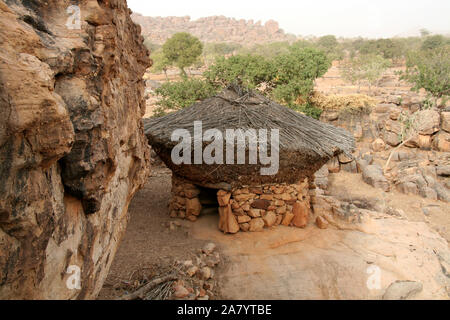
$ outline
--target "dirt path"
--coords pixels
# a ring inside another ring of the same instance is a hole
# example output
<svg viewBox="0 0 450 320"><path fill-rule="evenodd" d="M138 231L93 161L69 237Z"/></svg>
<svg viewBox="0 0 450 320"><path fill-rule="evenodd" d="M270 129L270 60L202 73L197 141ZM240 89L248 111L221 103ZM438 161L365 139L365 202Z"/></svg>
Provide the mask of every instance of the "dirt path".
<svg viewBox="0 0 450 320"><path fill-rule="evenodd" d="M129 209L130 219L125 236L121 243L103 289L99 295L99 299L112 299L122 294L120 285L135 281L144 274L149 278L170 267L175 260L184 261L191 258L208 242L204 240L196 240L190 234L190 227L193 223L182 221L180 227L176 227L172 230L167 226L172 220L168 215L168 205L171 192L171 174L169 170L157 167L152 169L153 173L147 184L134 198Z"/></svg>

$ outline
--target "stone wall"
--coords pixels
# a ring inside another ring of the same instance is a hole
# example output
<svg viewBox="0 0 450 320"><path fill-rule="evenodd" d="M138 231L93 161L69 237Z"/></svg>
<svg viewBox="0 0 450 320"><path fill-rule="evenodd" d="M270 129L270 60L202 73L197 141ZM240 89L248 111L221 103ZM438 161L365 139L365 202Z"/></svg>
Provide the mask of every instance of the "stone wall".
<svg viewBox="0 0 450 320"><path fill-rule="evenodd" d="M220 218L219 229L225 233L235 234L239 232L257 232L270 227L281 225L303 228L307 226L310 220L311 209L310 202L309 184L307 179L299 184L269 184L261 186L236 188L230 191L218 190L216 208L218 207ZM186 181L175 176L173 178L172 199L169 207L171 217L185 219L195 222L203 210L202 189Z"/></svg>
<svg viewBox="0 0 450 320"><path fill-rule="evenodd" d="M28 1L14 0L0 1L0 178L0 299L95 299L103 284L128 221L127 207L136 191L145 183L149 173L149 149L140 120L145 112L143 97L144 85L141 79L150 62L139 27L133 23L125 0L98 1L88 0L77 1L81 15L79 28L70 22L76 22L76 10L68 11L73 2L68 0ZM79 288L76 280L79 274Z"/></svg>

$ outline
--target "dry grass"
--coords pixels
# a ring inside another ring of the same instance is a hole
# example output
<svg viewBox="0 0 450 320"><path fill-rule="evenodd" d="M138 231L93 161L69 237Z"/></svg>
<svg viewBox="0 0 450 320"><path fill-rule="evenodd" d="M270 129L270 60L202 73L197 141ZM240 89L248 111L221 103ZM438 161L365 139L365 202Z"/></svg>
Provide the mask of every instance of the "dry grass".
<svg viewBox="0 0 450 320"><path fill-rule="evenodd" d="M325 111L336 111L344 113L358 113L369 112L377 103L376 99L370 97L362 94L342 95L324 95L315 91L311 98L311 102L317 107Z"/></svg>

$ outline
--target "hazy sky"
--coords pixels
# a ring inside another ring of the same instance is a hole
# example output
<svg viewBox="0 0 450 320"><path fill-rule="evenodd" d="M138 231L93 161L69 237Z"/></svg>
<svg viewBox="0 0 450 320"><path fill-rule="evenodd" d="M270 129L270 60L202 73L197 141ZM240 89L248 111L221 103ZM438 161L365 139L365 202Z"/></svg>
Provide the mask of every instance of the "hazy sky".
<svg viewBox="0 0 450 320"><path fill-rule="evenodd" d="M239 19L251 19L264 22L270 19L275 19L286 32L298 35L319 35L334 34L338 36L389 37L409 33L423 28L438 32L450 32L450 0L311 0L307 1L295 0L190 0L163 0L159 1L139 0L128 0L128 5L133 11L148 16L184 16L189 15L193 19L215 15L222 15Z"/></svg>

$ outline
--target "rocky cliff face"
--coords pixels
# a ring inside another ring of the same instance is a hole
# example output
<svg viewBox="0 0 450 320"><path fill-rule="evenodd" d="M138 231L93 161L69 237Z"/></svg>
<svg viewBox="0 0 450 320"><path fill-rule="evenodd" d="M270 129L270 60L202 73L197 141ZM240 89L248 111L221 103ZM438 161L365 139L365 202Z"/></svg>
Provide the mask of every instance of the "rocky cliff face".
<svg viewBox="0 0 450 320"><path fill-rule="evenodd" d="M175 33L180 32L188 32L194 35L204 42L226 42L239 43L245 45L260 43L282 41L294 41L296 37L292 35L288 35L281 29L276 21L270 20L263 25L259 20L256 24L253 20L247 21L242 19L238 20L221 16L216 16L201 18L193 21L189 16L185 17L147 17L136 13L131 16L135 22L141 25L144 36L148 37L151 42L158 44L162 44Z"/></svg>
<svg viewBox="0 0 450 320"><path fill-rule="evenodd" d="M149 151L140 120L145 112L142 76L150 61L138 26L133 23L125 0L80 0L75 7L72 1L0 0L0 267L0 299L88 299L96 296L103 284L128 220L127 210L130 200L149 175Z"/></svg>

